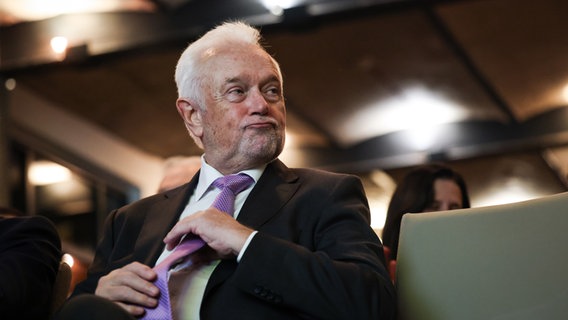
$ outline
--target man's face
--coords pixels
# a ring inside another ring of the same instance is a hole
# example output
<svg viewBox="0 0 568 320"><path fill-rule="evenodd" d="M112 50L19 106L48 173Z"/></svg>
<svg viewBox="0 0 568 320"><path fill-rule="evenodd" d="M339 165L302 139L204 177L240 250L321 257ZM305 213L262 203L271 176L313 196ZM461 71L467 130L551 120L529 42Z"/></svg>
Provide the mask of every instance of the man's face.
<svg viewBox="0 0 568 320"><path fill-rule="evenodd" d="M283 148L285 132L285 105L282 90L282 82L276 68L267 53L253 46L243 46L218 52L207 61L204 69L208 72L204 87L206 109L202 111L203 134L201 138L204 146L206 160L219 170L230 171L248 169L268 162L276 158Z"/></svg>

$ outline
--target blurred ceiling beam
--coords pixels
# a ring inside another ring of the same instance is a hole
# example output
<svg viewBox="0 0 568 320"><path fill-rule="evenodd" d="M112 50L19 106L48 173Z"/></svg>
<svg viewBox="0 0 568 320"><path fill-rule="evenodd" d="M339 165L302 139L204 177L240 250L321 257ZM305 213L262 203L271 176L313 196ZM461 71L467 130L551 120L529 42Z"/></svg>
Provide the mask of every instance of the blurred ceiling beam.
<svg viewBox="0 0 568 320"><path fill-rule="evenodd" d="M428 151L421 151L408 144L410 131L400 131L372 138L352 147L343 149L338 148L332 151L315 148L307 148L308 157L310 166L341 171L365 172L378 167L385 169L391 169L408 166L412 166L431 161L449 161L523 150L530 150L543 151L547 148L568 145L568 106L563 106L518 124L509 124L487 121L476 121L445 124L432 128L436 134L433 138L433 144L428 147Z"/></svg>
<svg viewBox="0 0 568 320"><path fill-rule="evenodd" d="M425 5L424 11L434 27L449 47L453 50L455 54L461 61L464 66L472 76L484 90L493 101L504 113L508 118L511 123L516 124L517 120L513 112L510 107L500 95L484 74L480 70L463 47L459 43L459 42L442 19L441 19L431 7Z"/></svg>
<svg viewBox="0 0 568 320"><path fill-rule="evenodd" d="M332 1L310 0L298 0L293 7L284 10L282 16L271 14L262 1L254 0L227 1L223 0L193 1L183 0L152 0L161 10L153 12L147 10L65 14L42 20L25 22L0 27L0 41L3 45L0 56L0 72L9 72L44 65L61 63L60 58L51 52L49 41L56 36L64 36L68 38L70 47L86 46L89 57L93 57L161 45L165 43L176 42L186 43L221 21L239 18L257 26L278 27L288 28L292 26L303 27L310 25L320 18L337 15L343 15L366 10L388 10L394 8L449 2L450 0L339 0Z"/></svg>

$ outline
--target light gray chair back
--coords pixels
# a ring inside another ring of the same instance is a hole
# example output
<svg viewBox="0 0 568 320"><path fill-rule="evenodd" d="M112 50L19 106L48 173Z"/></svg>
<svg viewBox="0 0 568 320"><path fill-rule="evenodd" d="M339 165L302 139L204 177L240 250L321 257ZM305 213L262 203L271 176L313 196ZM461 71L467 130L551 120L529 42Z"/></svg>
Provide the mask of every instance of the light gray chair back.
<svg viewBox="0 0 568 320"><path fill-rule="evenodd" d="M403 320L503 320L568 319L568 192L527 201L504 205L418 214L405 214L402 221L398 252L396 285L399 293L399 311Z"/></svg>

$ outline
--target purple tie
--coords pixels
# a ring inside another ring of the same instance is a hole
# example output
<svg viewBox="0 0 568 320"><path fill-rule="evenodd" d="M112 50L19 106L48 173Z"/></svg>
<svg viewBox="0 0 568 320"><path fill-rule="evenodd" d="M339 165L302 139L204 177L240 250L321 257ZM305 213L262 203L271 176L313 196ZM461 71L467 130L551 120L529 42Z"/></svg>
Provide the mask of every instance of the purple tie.
<svg viewBox="0 0 568 320"><path fill-rule="evenodd" d="M155 285L160 289L160 294L158 306L152 309L146 309L146 313L142 319L147 320L168 320L172 319L172 314L171 305L168 288L168 272L173 265L204 246L205 242L199 237L188 235L178 245L171 254L156 266L154 268L158 275ZM221 190L221 193L217 196L212 205L214 208L232 215L234 211L234 204L236 195L250 186L254 181L250 176L241 173L218 178L211 184Z"/></svg>

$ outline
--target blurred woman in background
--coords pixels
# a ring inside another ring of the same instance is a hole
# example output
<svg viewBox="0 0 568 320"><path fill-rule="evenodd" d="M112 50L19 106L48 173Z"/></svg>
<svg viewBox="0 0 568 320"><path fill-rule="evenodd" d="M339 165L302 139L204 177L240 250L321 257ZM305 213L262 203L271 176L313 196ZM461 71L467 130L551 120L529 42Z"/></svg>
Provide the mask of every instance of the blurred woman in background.
<svg viewBox="0 0 568 320"><path fill-rule="evenodd" d="M387 260L396 261L401 221L404 214L411 213L419 213L467 208L470 208L470 202L466 184L461 175L447 166L439 164L433 164L417 167L408 173L397 187L391 199L387 212L386 222L382 234L382 239L387 256ZM395 261L389 267L391 272L391 276L394 280Z"/></svg>

